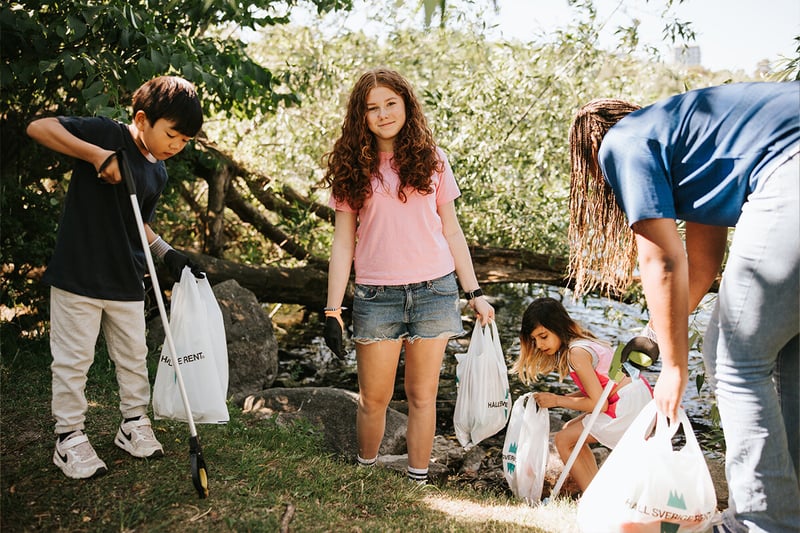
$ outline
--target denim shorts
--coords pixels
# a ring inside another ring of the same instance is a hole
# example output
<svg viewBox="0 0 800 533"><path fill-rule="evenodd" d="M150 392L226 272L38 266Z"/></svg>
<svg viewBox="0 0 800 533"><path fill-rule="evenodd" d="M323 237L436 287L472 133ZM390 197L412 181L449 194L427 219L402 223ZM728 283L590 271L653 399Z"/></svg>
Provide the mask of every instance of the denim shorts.
<svg viewBox="0 0 800 533"><path fill-rule="evenodd" d="M405 340L412 342L418 339L449 338L462 335L464 331L462 327L458 287L454 272L437 279L404 285L368 285L356 284L355 288L353 308L353 336L355 343L366 344L386 340Z"/></svg>

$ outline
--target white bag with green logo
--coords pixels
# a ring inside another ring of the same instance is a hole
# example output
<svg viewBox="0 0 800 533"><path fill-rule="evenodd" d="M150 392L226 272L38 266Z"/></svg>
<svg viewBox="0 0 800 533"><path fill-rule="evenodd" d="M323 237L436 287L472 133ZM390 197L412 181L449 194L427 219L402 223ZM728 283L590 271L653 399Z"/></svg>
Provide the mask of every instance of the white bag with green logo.
<svg viewBox="0 0 800 533"><path fill-rule="evenodd" d="M679 420L669 425L665 416L657 412L655 401L651 401L633 422L600 469L579 502L577 520L581 531L594 533L628 531L654 531L672 533L703 532L708 530L716 509L716 494L708 468L688 418L683 410L679 408ZM681 428L685 437L685 445L676 450L672 441Z"/></svg>
<svg viewBox="0 0 800 533"><path fill-rule="evenodd" d="M503 451L503 468L504 476L513 494L530 505L538 503L541 497L549 452L549 412L547 408L539 408L533 397L533 393L529 392L519 397L514 403L505 437Z"/></svg>

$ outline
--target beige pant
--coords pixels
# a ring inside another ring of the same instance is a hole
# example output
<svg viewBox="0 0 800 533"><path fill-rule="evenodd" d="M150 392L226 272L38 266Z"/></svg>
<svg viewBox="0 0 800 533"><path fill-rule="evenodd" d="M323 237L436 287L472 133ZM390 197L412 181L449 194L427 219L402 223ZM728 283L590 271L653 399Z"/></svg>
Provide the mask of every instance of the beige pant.
<svg viewBox="0 0 800 533"><path fill-rule="evenodd" d="M94 360L96 342L101 326L110 358L115 364L117 382L119 386L120 408L123 418L135 417L146 414L150 398L150 388L146 363L147 349L145 337L144 302L104 300L81 296L51 286L50 305L50 344L53 360L51 365L52 379L52 412L56 422L55 429L56 433L68 432L84 428L87 403L85 392L88 371Z"/></svg>

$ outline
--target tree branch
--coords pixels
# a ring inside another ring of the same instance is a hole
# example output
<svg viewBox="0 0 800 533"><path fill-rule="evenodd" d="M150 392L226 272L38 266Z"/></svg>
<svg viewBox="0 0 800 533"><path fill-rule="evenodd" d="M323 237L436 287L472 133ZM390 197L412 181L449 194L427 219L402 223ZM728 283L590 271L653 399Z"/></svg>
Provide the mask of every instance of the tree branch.
<svg viewBox="0 0 800 533"><path fill-rule="evenodd" d="M226 196L226 205L232 209L242 221L249 223L271 241L273 242L293 257L300 260L306 260L310 258L310 254L305 249L298 245L286 234L267 220L255 207L243 199L236 189L235 184L228 189Z"/></svg>

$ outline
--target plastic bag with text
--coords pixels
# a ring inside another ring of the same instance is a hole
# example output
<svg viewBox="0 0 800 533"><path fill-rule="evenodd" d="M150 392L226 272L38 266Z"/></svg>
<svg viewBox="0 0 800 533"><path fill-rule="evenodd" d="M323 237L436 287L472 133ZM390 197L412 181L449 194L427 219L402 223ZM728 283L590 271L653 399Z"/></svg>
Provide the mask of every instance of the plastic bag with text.
<svg viewBox="0 0 800 533"><path fill-rule="evenodd" d="M537 503L541 498L549 450L549 441L550 425L548 408L539 408L533 397L533 393L529 392L519 397L514 403L506 432L503 450L503 468L504 476L513 494L531 505Z"/></svg>
<svg viewBox="0 0 800 533"><path fill-rule="evenodd" d="M454 415L454 424L456 436L463 447L469 448L504 428L510 415L511 402L507 369L496 324L492 322L482 328L479 323L475 325L468 350L466 354L456 356L458 361L456 370L457 390L457 397Z"/></svg>
<svg viewBox="0 0 800 533"><path fill-rule="evenodd" d="M665 416L657 412L655 402L651 401L636 418L600 469L579 501L577 520L581 531L594 533L627 531L634 532L656 532L667 531L676 533L708 531L716 509L716 494L708 468L690 423L683 409L679 409L679 420L670 426ZM673 449L673 438L681 427L685 436L685 445L679 449ZM654 421L656 426L655 434L651 436Z"/></svg>
<svg viewBox="0 0 800 533"><path fill-rule="evenodd" d="M222 314L207 278L196 279L187 266L182 273L180 282L175 284L172 291L169 323L176 351L176 356L195 423L226 423L229 419L226 401L229 376L227 346ZM156 419L188 420L171 360L168 345L164 342L153 388L153 411Z"/></svg>

